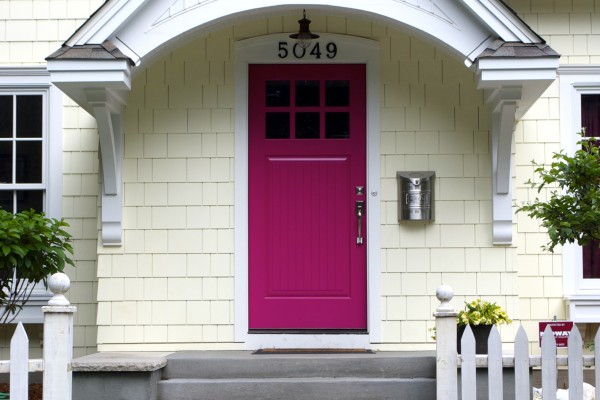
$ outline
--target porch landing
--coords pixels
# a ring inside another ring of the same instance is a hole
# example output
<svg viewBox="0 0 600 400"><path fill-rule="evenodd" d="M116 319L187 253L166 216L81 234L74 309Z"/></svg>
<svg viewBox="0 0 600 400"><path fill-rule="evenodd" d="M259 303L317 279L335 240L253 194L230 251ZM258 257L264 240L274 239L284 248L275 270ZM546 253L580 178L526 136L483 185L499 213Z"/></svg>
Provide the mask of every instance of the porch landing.
<svg viewBox="0 0 600 400"><path fill-rule="evenodd" d="M122 399L127 400L266 399L431 399L435 398L435 352L399 352L304 354L254 354L250 351L183 351L172 353L98 353L73 360L73 400L89 400Z"/></svg>

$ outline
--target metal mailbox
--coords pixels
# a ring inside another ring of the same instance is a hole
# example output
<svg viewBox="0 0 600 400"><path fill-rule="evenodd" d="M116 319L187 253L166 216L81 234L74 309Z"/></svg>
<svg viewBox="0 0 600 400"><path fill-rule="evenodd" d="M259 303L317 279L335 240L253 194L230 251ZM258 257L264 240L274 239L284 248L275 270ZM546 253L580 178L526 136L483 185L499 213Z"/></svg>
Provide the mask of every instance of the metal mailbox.
<svg viewBox="0 0 600 400"><path fill-rule="evenodd" d="M434 191L435 171L397 171L398 189L398 221L434 221Z"/></svg>

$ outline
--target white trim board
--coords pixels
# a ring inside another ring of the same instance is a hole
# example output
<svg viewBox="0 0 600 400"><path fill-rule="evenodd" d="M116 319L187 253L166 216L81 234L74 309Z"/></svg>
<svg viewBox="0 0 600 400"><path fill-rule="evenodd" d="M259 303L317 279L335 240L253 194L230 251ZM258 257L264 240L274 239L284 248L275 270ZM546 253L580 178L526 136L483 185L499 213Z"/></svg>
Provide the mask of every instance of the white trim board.
<svg viewBox="0 0 600 400"><path fill-rule="evenodd" d="M333 41L338 45L338 53L334 60L323 56L321 59L307 58L301 60L291 57L284 60L278 58L278 41L291 41L286 34L278 34L264 36L237 42L235 48L236 106L235 129L235 287L235 341L246 343L246 348L279 347L314 348L325 347L369 348L370 343L380 342L381 335L380 302L380 169L379 86L379 42L356 37L328 34L321 35L320 41L326 43ZM365 63L367 72L367 191L369 198L367 205L367 281L367 309L368 335L296 335L248 334L248 137L248 114L248 65L253 63Z"/></svg>
<svg viewBox="0 0 600 400"><path fill-rule="evenodd" d="M560 147L568 154L573 154L576 150L579 138L577 134L581 129L581 94L600 94L600 66L596 65L583 66L577 65L569 66L562 66L558 69L560 88L559 106L560 110ZM600 279L583 279L583 259L581 246L574 244L565 244L562 249L563 275L563 293L569 304L569 318L576 322L598 322L600 313Z"/></svg>

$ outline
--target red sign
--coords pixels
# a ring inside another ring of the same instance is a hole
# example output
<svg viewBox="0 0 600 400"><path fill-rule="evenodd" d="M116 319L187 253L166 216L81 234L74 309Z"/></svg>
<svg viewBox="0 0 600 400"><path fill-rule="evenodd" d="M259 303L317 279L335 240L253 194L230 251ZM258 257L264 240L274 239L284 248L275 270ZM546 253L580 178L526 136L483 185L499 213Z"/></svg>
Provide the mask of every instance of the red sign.
<svg viewBox="0 0 600 400"><path fill-rule="evenodd" d="M543 334L545 329L549 325L552 331L555 338L557 347L568 347L568 339L571 331L573 327L573 321L552 321L550 322L539 322L539 344L540 348Z"/></svg>

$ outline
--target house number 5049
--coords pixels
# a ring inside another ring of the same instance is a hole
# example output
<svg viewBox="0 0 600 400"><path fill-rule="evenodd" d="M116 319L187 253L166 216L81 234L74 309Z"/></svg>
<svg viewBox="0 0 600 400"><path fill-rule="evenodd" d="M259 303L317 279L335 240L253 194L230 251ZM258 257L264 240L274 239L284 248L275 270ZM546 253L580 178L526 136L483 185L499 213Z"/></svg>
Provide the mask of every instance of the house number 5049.
<svg viewBox="0 0 600 400"><path fill-rule="evenodd" d="M304 48L295 42L291 48L287 41L280 41L278 44L278 57L282 59L293 56L297 59L301 59L307 57L312 57L319 60L323 56L332 59L336 57L337 53L337 45L333 42L328 43L321 48L321 43L317 41L309 48Z"/></svg>

